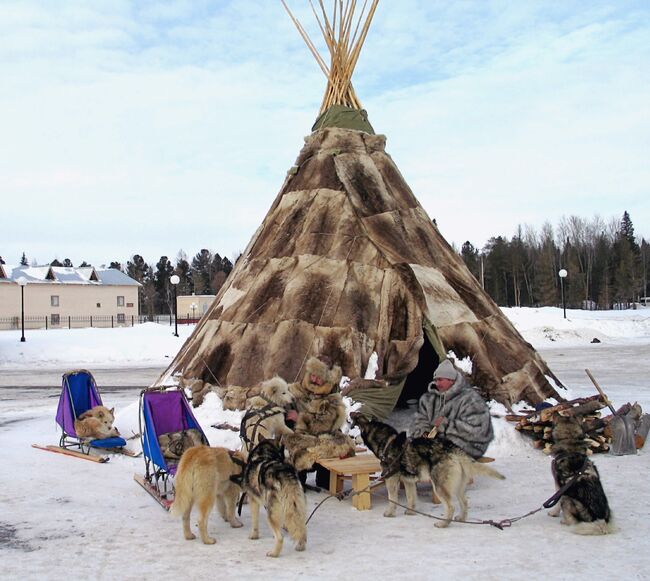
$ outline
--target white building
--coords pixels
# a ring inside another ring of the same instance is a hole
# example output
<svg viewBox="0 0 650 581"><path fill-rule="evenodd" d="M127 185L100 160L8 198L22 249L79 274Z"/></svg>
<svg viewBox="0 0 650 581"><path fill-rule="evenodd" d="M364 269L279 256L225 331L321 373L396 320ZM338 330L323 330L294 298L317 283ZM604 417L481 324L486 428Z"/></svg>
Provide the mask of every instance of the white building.
<svg viewBox="0 0 650 581"><path fill-rule="evenodd" d="M117 269L96 269L92 267L75 268L43 266L34 267L0 264L0 329L17 328L21 325L21 294L24 298L25 326L29 328L46 327L74 327L131 325L139 314L138 305L138 288L142 285ZM21 282L25 283L21 293Z"/></svg>

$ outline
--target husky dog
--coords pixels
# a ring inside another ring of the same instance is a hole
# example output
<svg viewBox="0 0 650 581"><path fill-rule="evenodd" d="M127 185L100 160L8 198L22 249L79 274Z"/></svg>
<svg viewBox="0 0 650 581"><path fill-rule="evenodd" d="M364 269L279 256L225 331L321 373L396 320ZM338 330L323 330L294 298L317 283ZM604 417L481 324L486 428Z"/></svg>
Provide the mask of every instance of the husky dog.
<svg viewBox="0 0 650 581"><path fill-rule="evenodd" d="M114 408L109 409L103 406L95 406L80 415L74 422L74 428L76 433L79 438L90 439L101 439L115 437L119 436L119 431L113 426L114 418Z"/></svg>
<svg viewBox="0 0 650 581"><path fill-rule="evenodd" d="M220 516L234 528L243 527L242 523L235 516L236 504L241 490L234 480L242 474L244 463L239 452L232 453L224 448L214 448L201 445L190 448L182 455L175 478L175 499L170 509L172 515L178 517L182 516L183 532L186 540L192 540L197 537L190 530L190 516L193 505L197 503L199 511L198 527L201 539L204 544L214 544L216 539L208 535L207 529L208 517L216 503Z"/></svg>
<svg viewBox="0 0 650 581"><path fill-rule="evenodd" d="M291 538L296 541L295 550L304 551L307 539L306 522L306 505L304 493L297 472L293 466L284 461L284 448L275 444L272 440L263 440L250 451L242 477L242 487L250 500L252 527L249 539L259 539L259 508L262 503L267 511L267 519L275 539L275 546L266 555L272 557L278 557L282 550L283 544L282 527L286 529Z"/></svg>
<svg viewBox="0 0 650 581"><path fill-rule="evenodd" d="M250 449L259 443L261 439L278 438L285 434L292 434L293 430L286 425L284 416L286 409L294 403L294 397L290 392L287 382L277 376L261 384L260 395L251 398L246 412L241 421L240 434L242 441L242 450L246 455Z"/></svg>
<svg viewBox="0 0 650 581"><path fill-rule="evenodd" d="M389 497L389 505L383 515L387 517L394 517L400 482L404 483L408 508L405 514L410 515L414 514L416 495L416 482L429 479L445 507L444 521L437 522L435 526L441 528L447 527L453 518L454 511L453 496L457 498L460 508L459 521L466 521L468 506L465 490L468 483L476 474L503 480L505 477L495 470L477 462L454 444L441 438L432 439L423 437L408 440L405 432L399 433L389 425L376 420L370 420L357 412L353 417L353 421L360 429L363 440L373 453L379 458Z"/></svg>
<svg viewBox="0 0 650 581"><path fill-rule="evenodd" d="M554 458L552 468L555 481L558 490L569 484L563 492L558 503L548 514L555 517L563 513L562 524L573 525L572 532L583 535L600 535L615 532L612 516L605 493L602 486L597 468L587 457L587 446L584 440L584 432L579 420L574 417L566 417L556 414L554 418L552 454Z"/></svg>

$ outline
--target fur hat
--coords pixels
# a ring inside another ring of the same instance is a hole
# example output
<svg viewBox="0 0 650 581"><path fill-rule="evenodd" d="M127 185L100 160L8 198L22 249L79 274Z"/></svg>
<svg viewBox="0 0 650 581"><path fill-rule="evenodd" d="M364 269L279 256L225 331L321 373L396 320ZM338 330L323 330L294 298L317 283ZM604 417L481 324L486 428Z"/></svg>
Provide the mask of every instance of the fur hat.
<svg viewBox="0 0 650 581"><path fill-rule="evenodd" d="M433 375L434 380L441 378L448 379L455 381L458 377L458 370L454 366L449 360L444 360L436 369Z"/></svg>
<svg viewBox="0 0 650 581"><path fill-rule="evenodd" d="M318 358L316 357L310 357L305 364L305 372L301 383L304 391L316 395L326 395L335 391L342 376L341 368L337 365L332 366L330 360L325 357Z"/></svg>

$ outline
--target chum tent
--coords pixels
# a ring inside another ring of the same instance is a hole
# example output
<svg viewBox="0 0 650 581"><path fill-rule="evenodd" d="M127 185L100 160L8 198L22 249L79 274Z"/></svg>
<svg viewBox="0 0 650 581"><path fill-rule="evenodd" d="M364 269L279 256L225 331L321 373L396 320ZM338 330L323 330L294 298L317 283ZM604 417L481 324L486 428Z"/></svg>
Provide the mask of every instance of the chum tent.
<svg viewBox="0 0 650 581"><path fill-rule="evenodd" d="M315 11L331 55L329 66L320 56L316 57L329 82L318 119L267 214L208 310L158 383L178 375L222 386L252 386L277 374L290 382L298 380L307 357L324 355L341 366L345 376L362 378L373 352L378 355L378 375L387 385L373 393L384 413L399 401L419 396L426 387L438 362L449 355L472 360L471 381L482 389L483 395L509 406L521 400L534 404L550 397L562 399L554 388L562 386L543 360L520 335L439 232L385 150L386 136L376 135L351 86L351 76L378 0L354 19L355 1L336 1L329 17L321 0ZM299 22L291 16L315 57L318 52Z"/></svg>

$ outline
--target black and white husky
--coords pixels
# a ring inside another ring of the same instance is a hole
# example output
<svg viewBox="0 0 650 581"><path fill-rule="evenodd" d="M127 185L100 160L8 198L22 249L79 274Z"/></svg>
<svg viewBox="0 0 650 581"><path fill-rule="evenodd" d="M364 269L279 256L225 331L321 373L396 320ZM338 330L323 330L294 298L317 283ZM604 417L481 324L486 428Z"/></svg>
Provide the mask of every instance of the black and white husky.
<svg viewBox="0 0 650 581"><path fill-rule="evenodd" d="M558 504L547 514L554 517L563 516L561 523L572 526L572 532L583 535L599 535L611 533L615 530L607 498L603 489L597 468L588 458L584 434L580 421L573 417L554 415L553 442L551 452L554 458L552 468L557 489L567 488L563 491Z"/></svg>

